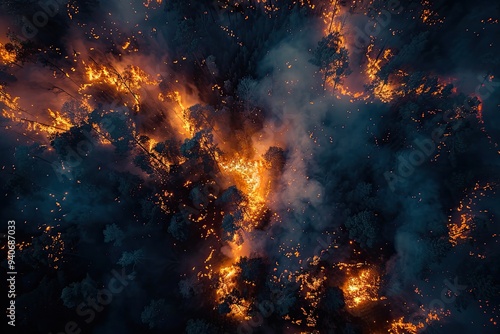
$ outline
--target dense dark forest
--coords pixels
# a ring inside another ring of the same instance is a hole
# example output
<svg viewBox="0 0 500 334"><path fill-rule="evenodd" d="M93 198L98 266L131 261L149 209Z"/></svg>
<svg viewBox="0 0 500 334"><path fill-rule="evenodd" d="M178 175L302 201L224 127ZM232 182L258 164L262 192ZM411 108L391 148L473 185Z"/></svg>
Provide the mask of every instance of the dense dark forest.
<svg viewBox="0 0 500 334"><path fill-rule="evenodd" d="M499 219L500 111L500 2L491 0L326 0L243 0L239 1L185 0L7 0L0 2L0 163L2 263L6 333L186 333L190 334L245 333L410 333L499 333L500 292Z"/></svg>

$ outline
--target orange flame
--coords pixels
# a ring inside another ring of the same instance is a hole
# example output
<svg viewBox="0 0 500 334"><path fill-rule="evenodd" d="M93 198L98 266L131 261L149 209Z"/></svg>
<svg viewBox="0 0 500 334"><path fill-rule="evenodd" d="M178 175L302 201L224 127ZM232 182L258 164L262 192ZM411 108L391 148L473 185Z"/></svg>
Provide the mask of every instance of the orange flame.
<svg viewBox="0 0 500 334"><path fill-rule="evenodd" d="M367 269L363 269L355 276L350 276L341 288L344 293L346 305L349 309L354 309L368 302L379 300L378 295L378 291L380 282L380 278L374 269L369 268Z"/></svg>

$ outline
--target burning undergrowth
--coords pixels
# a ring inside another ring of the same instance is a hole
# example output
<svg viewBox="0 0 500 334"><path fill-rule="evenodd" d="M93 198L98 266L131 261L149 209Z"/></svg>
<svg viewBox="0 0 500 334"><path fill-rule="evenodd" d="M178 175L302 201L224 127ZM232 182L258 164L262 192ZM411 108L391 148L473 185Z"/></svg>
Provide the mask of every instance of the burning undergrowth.
<svg viewBox="0 0 500 334"><path fill-rule="evenodd" d="M438 28L447 24L444 13L450 5L425 1L388 7L379 1L203 1L132 1L126 9L117 2L78 1L27 9L10 0L0 8L21 20L9 22L10 33L0 39L0 99L6 151L14 153L3 166L7 213L26 221L18 248L28 279L50 289L50 296L32 296L41 290L29 282L21 286L20 304L41 319L46 315L35 303L50 297L50 306L69 319L74 316L73 306L94 295L113 264L134 272L135 280L121 297L123 303L113 303L93 320L78 318L85 329L103 332L154 330L196 333L243 332L303 333L418 333L441 327L451 329L462 321L455 313L466 309L467 329L479 321L485 331L496 331L498 287L495 247L498 235L496 199L498 150L494 135L495 119L485 112L486 102L498 99L480 92L496 90L495 71L490 67L475 92L468 89L467 72L479 71L477 66L442 70L437 56L427 46L443 47ZM63 329L65 321L39 321L36 329L46 331ZM456 278L467 287L457 291L458 282L442 291L441 280ZM34 329L29 314L19 315L19 325ZM484 17L490 33L498 30L495 17ZM359 30L368 18L379 30ZM45 25L36 21L42 11L47 18ZM467 271L459 259L476 269ZM422 66L418 56L431 62Z"/></svg>

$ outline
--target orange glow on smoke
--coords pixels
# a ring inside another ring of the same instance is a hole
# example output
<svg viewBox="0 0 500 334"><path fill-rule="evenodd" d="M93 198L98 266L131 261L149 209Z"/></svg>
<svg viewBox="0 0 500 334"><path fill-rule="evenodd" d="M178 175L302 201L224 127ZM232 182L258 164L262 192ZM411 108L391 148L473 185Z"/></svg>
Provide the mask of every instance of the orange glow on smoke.
<svg viewBox="0 0 500 334"><path fill-rule="evenodd" d="M231 298L229 317L242 320L248 318L248 310L251 302L240 298L236 299L230 294L237 285L237 278L241 271L236 264L243 256L248 256L250 252L241 234L253 231L266 209L267 198L270 192L271 182L265 159L257 154L255 148L250 144L237 152L228 147L225 152L219 152L210 147L205 147L208 151L212 150L214 153L212 157L217 164L225 183L235 185L244 196L243 202L238 205L244 216L236 223L242 228L243 232L234 234L233 240L227 241L227 256L231 259L229 263L216 270L217 274L212 273L212 264L207 265L208 273L199 275L209 277L219 277L216 286L216 304L221 304L227 297ZM183 138L192 138L198 131L203 130L194 121L189 114L189 107L191 101L185 102L189 98L179 91L173 91L164 94L160 93L158 97L159 101L169 101L175 103L178 117L173 117L172 123ZM213 133L218 137L216 129L212 128ZM212 256L208 256L207 262L211 262Z"/></svg>
<svg viewBox="0 0 500 334"><path fill-rule="evenodd" d="M189 114L189 107L199 103L196 93L186 93L180 85L171 91L156 89L160 81L154 79L156 73L146 73L144 61L133 62L129 59L98 61L91 59L84 61L79 59L75 68L68 71L77 83L80 102L87 107L85 112L89 113L93 109L90 105L90 98L94 92L111 92L112 97L119 96L124 105L133 105L135 111L139 111L139 106L150 101L148 92L154 91L154 101L159 104L165 102L169 117L168 122L177 132L177 139L190 139L200 130L210 130L214 135L216 144L223 147L222 151L214 151L212 157L221 173L224 185L235 185L244 197L238 208L243 214L237 223L241 228L232 240L223 242L227 258L221 262L218 248L222 243L216 227L204 223L205 216L201 215L191 220L208 227L201 234L206 238L213 236L220 243L210 251L196 277L200 279L214 279L210 283L213 303L217 305L230 299L228 316L238 320L249 319L248 311L252 301L233 296L234 290L238 288L238 280L241 270L237 264L243 256L248 256L252 253L250 242L251 234L259 224L267 208L271 192L272 176L266 161L259 152L263 150L250 140L234 149L225 143L237 138L220 138L216 130L224 125L206 123L200 127ZM351 101L373 97L386 104L406 94L403 81L409 74L401 70L391 74L385 82L379 78L380 71L393 56L393 49L378 51L372 42L368 47L359 86L352 84L334 84L332 77L326 83L331 87L335 87L337 97L349 97ZM339 263L338 267L346 272L346 278L341 287L345 297L346 307L352 313L384 298L379 296L380 276L375 268L362 264L351 265ZM43 109L44 121L26 120L19 104L20 97L11 97L0 84L0 104L4 107L2 115L18 123L25 123L28 130L44 132L49 135L66 132L74 125L71 118L62 111L56 111L56 107ZM288 272L288 280L300 284L299 294L308 305L302 309L302 319L293 319L293 323L315 327L317 320L317 308L328 279L323 269L313 274L306 272ZM341 46L349 48L349 42L345 37L345 18L348 14L346 7L340 6L341 1L331 0L323 7L320 19L323 23L321 32L326 36L333 32L339 33ZM457 210L460 218L458 223L449 223L449 240L454 246L469 238L474 216L466 209L467 203L464 199ZM416 333L431 322L440 320L440 315L429 311L425 321L416 324L405 321L404 317L395 320L390 326L389 333ZM175 161L167 161L165 157L156 155L157 162L151 158L151 166L168 172L170 165L184 163L188 158L180 157ZM16 60L15 53L8 52L0 43L0 65L8 65ZM153 156L155 145L163 140L159 135L144 142L142 148ZM162 4L163 0L144 0L143 5L151 9ZM130 38L119 43L122 50L129 50L134 47ZM423 84L414 89L414 94L424 94L430 89ZM172 209L166 201L158 204L168 214ZM266 12L276 11L276 6L265 1ZM53 236L54 245L62 249L60 237ZM300 252L294 249L289 257L299 258ZM363 84L371 86L370 90L358 91ZM109 145L111 141L101 137L100 144ZM55 254L53 260L54 264L61 260L61 255ZM301 0L300 4L307 2L313 10L316 6L307 0ZM427 22L429 13L423 12L422 21ZM192 186L195 181L187 180L184 187ZM99 133L105 131L96 126L95 130ZM482 109L481 104L478 108L480 117ZM208 152L214 147L204 147ZM317 266L320 257L315 257ZM476 190L487 190L478 186ZM217 85L213 85L218 89L223 90ZM71 77L65 73L66 79Z"/></svg>
<svg viewBox="0 0 500 334"><path fill-rule="evenodd" d="M217 301L222 302L225 297L231 293L236 286L236 279L239 273L240 273L240 269L235 265L230 266L221 268L219 271L219 283L218 288L216 291Z"/></svg>
<svg viewBox="0 0 500 334"><path fill-rule="evenodd" d="M324 6L322 14L322 18L324 26L324 31L323 29L324 36L326 36L333 32L337 32L341 33L343 28L342 15L341 17L342 9L338 1L332 0L329 5ZM345 41L343 34L341 34L341 44L344 45Z"/></svg>

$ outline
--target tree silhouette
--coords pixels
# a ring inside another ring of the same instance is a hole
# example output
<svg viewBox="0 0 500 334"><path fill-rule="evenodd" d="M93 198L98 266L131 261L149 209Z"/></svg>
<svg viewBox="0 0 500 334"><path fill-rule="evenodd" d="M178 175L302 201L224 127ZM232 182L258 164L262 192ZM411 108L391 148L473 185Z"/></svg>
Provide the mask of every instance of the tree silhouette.
<svg viewBox="0 0 500 334"><path fill-rule="evenodd" d="M141 314L141 321L149 326L150 329L157 328L162 328L165 324L166 320L166 316L168 313L169 306L166 303L165 299L160 299L158 300L152 300L149 305L145 307Z"/></svg>
<svg viewBox="0 0 500 334"><path fill-rule="evenodd" d="M84 302L89 298L95 298L97 294L97 286L95 281L88 275L81 281L72 283L68 286L63 289L61 294L61 298L65 307L69 308L74 308L81 303Z"/></svg>
<svg viewBox="0 0 500 334"><path fill-rule="evenodd" d="M326 82L328 79L332 79L334 83L333 89L335 90L337 84L341 83L343 78L350 74L348 50L344 46L343 47L339 32L334 32L323 38L322 39L313 53L313 58L309 61L314 65L318 66L323 74L323 86L326 90Z"/></svg>
<svg viewBox="0 0 500 334"><path fill-rule="evenodd" d="M125 235L123 231L114 223L112 224L108 224L103 232L104 236L104 242L108 243L109 242L113 242L114 247L115 246L121 246L122 242L125 237Z"/></svg>
<svg viewBox="0 0 500 334"><path fill-rule="evenodd" d="M344 298L342 290L337 287L328 287L325 292L320 304L320 307L329 313L336 312L343 308L345 304Z"/></svg>
<svg viewBox="0 0 500 334"><path fill-rule="evenodd" d="M186 221L181 213L176 213L172 218L170 222L170 224L168 228L168 232L176 239L180 241L185 241L188 239L189 233L189 223Z"/></svg>

